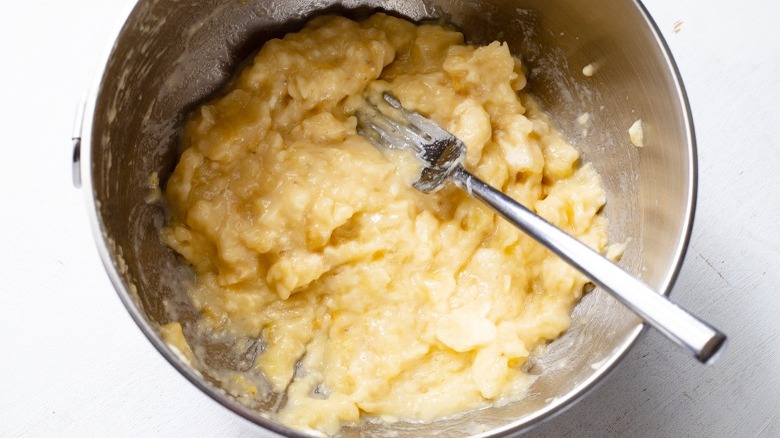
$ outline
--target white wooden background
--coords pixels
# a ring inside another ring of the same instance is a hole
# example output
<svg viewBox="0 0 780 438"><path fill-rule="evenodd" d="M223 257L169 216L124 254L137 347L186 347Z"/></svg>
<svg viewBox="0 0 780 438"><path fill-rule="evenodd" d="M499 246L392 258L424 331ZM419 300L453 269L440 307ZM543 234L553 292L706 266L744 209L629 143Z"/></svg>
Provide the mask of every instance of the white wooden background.
<svg viewBox="0 0 780 438"><path fill-rule="evenodd" d="M0 436L145 436L190 437L263 436L260 431L217 405L187 382L147 342L119 302L99 262L87 222L82 192L70 186L70 137L73 107L91 80L97 58L124 7L124 0L5 0L0 15L0 142L0 300ZM780 6L772 0L750 0L746 2L647 0L646 5L662 30L678 62L690 96L699 142L700 174L699 203L691 246L673 295L675 299L717 325L731 337L730 348L720 362L709 368L699 366L653 331L643 338L606 382L578 405L532 432L529 436L556 437L648 436L780 437L780 195Z"/></svg>

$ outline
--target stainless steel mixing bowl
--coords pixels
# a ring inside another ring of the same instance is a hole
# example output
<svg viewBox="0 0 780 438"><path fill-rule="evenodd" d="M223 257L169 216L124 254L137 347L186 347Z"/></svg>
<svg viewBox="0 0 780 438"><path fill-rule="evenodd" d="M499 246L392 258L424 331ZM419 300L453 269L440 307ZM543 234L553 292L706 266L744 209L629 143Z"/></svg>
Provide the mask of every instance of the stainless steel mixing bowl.
<svg viewBox="0 0 780 438"><path fill-rule="evenodd" d="M693 129L684 91L669 51L643 6L638 1L514 0L337 1L205 0L190 3L173 0L141 0L132 8L103 61L97 83L86 101L82 133L73 140L82 147L75 155L77 175L81 171L99 250L109 275L128 311L161 354L196 386L229 409L269 430L296 435L266 415L274 400L249 408L225 393L213 373L191 369L161 340L158 327L175 317L186 322L196 317L184 290L189 277L180 258L162 244L157 234L166 217L160 205L146 202L149 175L157 171L163 184L176 163L178 134L187 113L218 90L246 57L268 39L298 28L307 18L327 12L359 17L379 8L416 20L443 18L461 28L473 43L507 40L513 53L521 53L529 74L529 84L562 129L604 178L608 200L605 212L611 222L610 239L617 242L632 238L621 264L661 291L668 293L679 269L690 232L695 202L696 160ZM497 436L521 432L560 412L587 393L620 361L642 330L641 321L598 288L575 308L571 329L550 345L547 355L534 360L529 372L538 375L527 398L509 405L481 410L431 424L367 424L344 430L344 436L386 436L389 430L403 437L437 432L445 436L461 436L486 430L483 435ZM236 364L224 358L226 349L199 345L192 339L205 361L227 369ZM639 149L630 144L627 130L637 118L644 120L646 147ZM591 113L592 126L584 137L575 117L584 112ZM591 63L597 68L592 78L583 75L582 68Z"/></svg>

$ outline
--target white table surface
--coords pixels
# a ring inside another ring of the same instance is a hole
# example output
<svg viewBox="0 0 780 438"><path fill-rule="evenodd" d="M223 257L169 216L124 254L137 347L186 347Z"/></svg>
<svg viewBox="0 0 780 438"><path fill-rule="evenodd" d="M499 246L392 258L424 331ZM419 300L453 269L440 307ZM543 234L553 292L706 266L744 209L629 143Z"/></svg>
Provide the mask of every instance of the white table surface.
<svg viewBox="0 0 780 438"><path fill-rule="evenodd" d="M71 187L70 136L74 105L91 81L96 61L125 5L124 0L29 0L4 3L0 17L0 85L4 102L0 107L3 157L0 161L0 366L0 437L35 436L263 436L262 432L211 401L180 376L147 342L122 306L101 266L87 221L84 193ZM646 4L670 45L689 92L699 142L700 186L695 227L685 264L673 292L673 298L723 329L732 339L727 353L714 367L701 367L655 332L646 334L607 381L578 405L532 432L529 436L556 437L649 436L780 437L780 195L780 6L772 0L751 0L747 2L648 0Z"/></svg>

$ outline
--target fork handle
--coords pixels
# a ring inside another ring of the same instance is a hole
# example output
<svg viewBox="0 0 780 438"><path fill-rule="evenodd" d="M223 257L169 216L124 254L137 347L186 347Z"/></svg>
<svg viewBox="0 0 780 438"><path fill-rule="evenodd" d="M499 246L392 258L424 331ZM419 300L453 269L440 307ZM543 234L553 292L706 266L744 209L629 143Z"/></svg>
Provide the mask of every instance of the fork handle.
<svg viewBox="0 0 780 438"><path fill-rule="evenodd" d="M503 217L587 276L595 283L610 293L645 321L692 354L699 361L709 364L715 361L726 344L726 336L714 327L677 305L645 283L622 269L600 254L547 221L500 191L487 184L465 170L462 166L458 166L451 176L458 187L485 203Z"/></svg>

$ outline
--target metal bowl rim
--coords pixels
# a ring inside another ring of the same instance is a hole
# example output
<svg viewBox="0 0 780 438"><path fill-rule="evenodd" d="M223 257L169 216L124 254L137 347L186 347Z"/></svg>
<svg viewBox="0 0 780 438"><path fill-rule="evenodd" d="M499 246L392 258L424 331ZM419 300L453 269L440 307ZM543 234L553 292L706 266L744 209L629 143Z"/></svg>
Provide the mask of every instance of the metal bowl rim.
<svg viewBox="0 0 780 438"><path fill-rule="evenodd" d="M94 113L106 70L117 41L139 0L128 0L110 36L110 43L98 61L96 74L85 101L84 119L82 125L88 128L84 133L81 143L81 161L83 181L83 190L85 194L90 225L103 266L120 299L137 326L160 354L181 374L196 387L219 404L253 425L287 436L304 438L310 436L285 426L239 403L207 382L168 347L136 305L120 275L107 244L105 229L101 221L93 189L91 148ZM697 147L691 109L679 69L660 30L640 0L631 0L642 15L665 59L675 85L678 101L683 107L683 115L688 145L688 179L682 236L674 250L673 267L662 281L661 293L668 296L680 272L691 236L695 213L698 179ZM601 384L623 359L645 329L645 323L639 323L626 339L600 367L587 379L581 382L566 394L534 413L475 436L480 437L499 437L523 433L560 414L571 407Z"/></svg>

